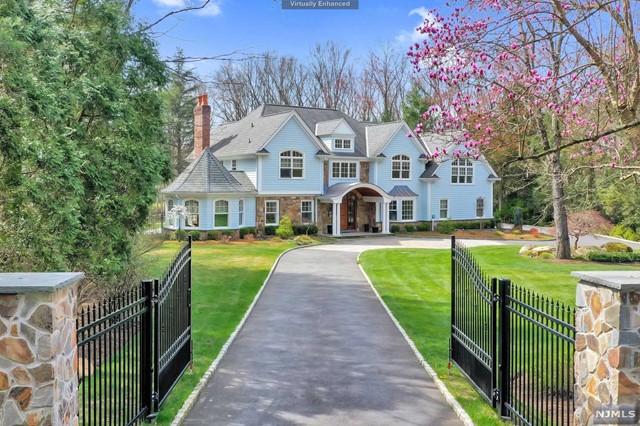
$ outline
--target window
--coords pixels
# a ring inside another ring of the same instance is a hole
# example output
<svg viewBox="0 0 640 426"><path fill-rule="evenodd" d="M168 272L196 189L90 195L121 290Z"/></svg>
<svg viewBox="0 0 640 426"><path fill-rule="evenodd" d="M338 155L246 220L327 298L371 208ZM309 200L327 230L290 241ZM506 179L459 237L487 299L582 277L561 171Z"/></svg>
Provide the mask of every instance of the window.
<svg viewBox="0 0 640 426"><path fill-rule="evenodd" d="M279 225L279 201L265 201L265 225Z"/></svg>
<svg viewBox="0 0 640 426"><path fill-rule="evenodd" d="M175 203L174 205L174 200L170 199L168 199L166 204L165 225L168 226L175 226L175 220L176 216L172 210L174 209Z"/></svg>
<svg viewBox="0 0 640 426"><path fill-rule="evenodd" d="M389 203L389 221L397 221L398 216L397 213L397 201L393 201Z"/></svg>
<svg viewBox="0 0 640 426"><path fill-rule="evenodd" d="M199 202L195 200L187 200L184 205L187 210L187 216L185 219L185 227L199 227Z"/></svg>
<svg viewBox="0 0 640 426"><path fill-rule="evenodd" d="M332 162L332 177L335 178L356 179L357 175L357 162Z"/></svg>
<svg viewBox="0 0 640 426"><path fill-rule="evenodd" d="M413 200L402 200L402 220L405 221L412 221L413 219Z"/></svg>
<svg viewBox="0 0 640 426"><path fill-rule="evenodd" d="M334 149L343 149L348 150L352 149L352 140L350 139L335 139L334 145Z"/></svg>
<svg viewBox="0 0 640 426"><path fill-rule="evenodd" d="M392 179L410 179L410 169L411 165L409 156L404 155L397 155L392 158Z"/></svg>
<svg viewBox="0 0 640 426"><path fill-rule="evenodd" d="M313 222L313 201L302 201L301 204L301 219L302 223L309 223Z"/></svg>
<svg viewBox="0 0 640 426"><path fill-rule="evenodd" d="M243 226L244 224L244 200L242 199L240 199L238 203L238 214L239 226Z"/></svg>
<svg viewBox="0 0 640 426"><path fill-rule="evenodd" d="M452 161L451 182L455 184L469 184L473 183L473 165L470 159L457 159Z"/></svg>
<svg viewBox="0 0 640 426"><path fill-rule="evenodd" d="M448 206L449 208L448 200L446 199L441 199L440 202L440 217L441 219L448 218Z"/></svg>
<svg viewBox="0 0 640 426"><path fill-rule="evenodd" d="M280 178L303 178L303 154L299 152L295 151L285 151L280 154Z"/></svg>
<svg viewBox="0 0 640 426"><path fill-rule="evenodd" d="M484 199L480 197L476 199L476 215L479 219L480 218L484 217Z"/></svg>
<svg viewBox="0 0 640 426"><path fill-rule="evenodd" d="M214 213L214 227L229 227L229 203L224 200L219 200L215 202Z"/></svg>
<svg viewBox="0 0 640 426"><path fill-rule="evenodd" d="M231 169L232 171L236 171L237 169L237 160L231 160Z"/></svg>

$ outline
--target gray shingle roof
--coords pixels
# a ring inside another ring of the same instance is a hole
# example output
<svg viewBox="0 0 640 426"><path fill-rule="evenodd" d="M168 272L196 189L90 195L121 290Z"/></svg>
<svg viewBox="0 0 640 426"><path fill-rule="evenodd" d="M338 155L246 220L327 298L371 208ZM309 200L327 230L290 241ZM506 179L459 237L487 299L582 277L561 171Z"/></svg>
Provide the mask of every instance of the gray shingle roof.
<svg viewBox="0 0 640 426"><path fill-rule="evenodd" d="M315 131L316 123L344 119L355 133L355 148L354 153L348 155L358 157L366 157L366 141L365 126L353 118L342 112L334 109L311 108L303 107L276 105L266 104L263 108L263 118L275 114L280 114L295 110L311 131Z"/></svg>
<svg viewBox="0 0 640 426"><path fill-rule="evenodd" d="M256 192L255 188L245 173L240 171L229 172L213 154L211 149L207 149L200 154L170 185L160 192L167 194L192 193L210 193L214 194L245 193Z"/></svg>
<svg viewBox="0 0 640 426"><path fill-rule="evenodd" d="M327 135L331 135L335 130L343 119L334 119L336 120L325 121L316 123L315 130L315 134L318 136Z"/></svg>
<svg viewBox="0 0 640 426"><path fill-rule="evenodd" d="M394 122L390 123L386 123L375 125L370 125L366 127L366 133L369 145L369 154L372 158L378 156L386 145L390 138L394 136L399 129L403 126L403 122Z"/></svg>
<svg viewBox="0 0 640 426"><path fill-rule="evenodd" d="M404 185L396 185L387 193L390 195L396 197L415 197L419 195L417 194L411 190L408 186Z"/></svg>
<svg viewBox="0 0 640 426"><path fill-rule="evenodd" d="M422 179L435 178L439 178L435 173L439 165L439 164L434 161L428 161L425 165L425 169L423 173L421 174L420 178Z"/></svg>

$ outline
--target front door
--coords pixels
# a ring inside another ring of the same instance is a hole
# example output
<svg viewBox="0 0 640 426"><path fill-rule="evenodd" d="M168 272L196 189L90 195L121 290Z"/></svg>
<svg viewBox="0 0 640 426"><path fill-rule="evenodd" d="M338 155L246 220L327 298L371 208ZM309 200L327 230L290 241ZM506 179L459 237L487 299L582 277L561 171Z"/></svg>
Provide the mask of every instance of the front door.
<svg viewBox="0 0 640 426"><path fill-rule="evenodd" d="M357 200L355 194L349 192L343 199L341 204L340 221L340 230L356 230L356 202Z"/></svg>

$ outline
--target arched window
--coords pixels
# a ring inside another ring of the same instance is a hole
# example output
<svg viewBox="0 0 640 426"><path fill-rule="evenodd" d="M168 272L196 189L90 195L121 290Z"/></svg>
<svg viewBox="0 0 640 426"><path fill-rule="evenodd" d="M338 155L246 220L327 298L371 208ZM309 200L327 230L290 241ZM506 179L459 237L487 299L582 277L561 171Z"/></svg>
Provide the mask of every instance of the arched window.
<svg viewBox="0 0 640 426"><path fill-rule="evenodd" d="M215 202L214 211L214 227L229 227L229 205L228 201L223 200L219 200Z"/></svg>
<svg viewBox="0 0 640 426"><path fill-rule="evenodd" d="M411 164L410 157L406 155L397 155L392 157L392 179L410 179L410 174Z"/></svg>
<svg viewBox="0 0 640 426"><path fill-rule="evenodd" d="M186 221L185 226L188 227L199 227L199 202L195 200L186 200L184 205L187 210L187 216L185 220Z"/></svg>
<svg viewBox="0 0 640 426"><path fill-rule="evenodd" d="M473 165L470 159L456 159L452 161L451 178L451 182L455 184L469 184L473 183Z"/></svg>
<svg viewBox="0 0 640 426"><path fill-rule="evenodd" d="M243 226L244 224L244 200L242 199L240 199L238 203L239 224L239 226Z"/></svg>
<svg viewBox="0 0 640 426"><path fill-rule="evenodd" d="M303 178L303 169L304 163L303 154L297 151L289 150L290 151L285 151L280 154L280 178Z"/></svg>

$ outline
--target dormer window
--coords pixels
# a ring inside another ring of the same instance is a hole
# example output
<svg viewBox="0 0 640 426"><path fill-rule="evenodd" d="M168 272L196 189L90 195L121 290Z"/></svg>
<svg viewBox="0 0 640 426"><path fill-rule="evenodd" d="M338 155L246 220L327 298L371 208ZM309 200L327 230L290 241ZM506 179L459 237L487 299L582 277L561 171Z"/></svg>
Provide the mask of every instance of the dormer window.
<svg viewBox="0 0 640 426"><path fill-rule="evenodd" d="M351 150L352 148L352 139L337 138L334 142L334 149L338 149Z"/></svg>

